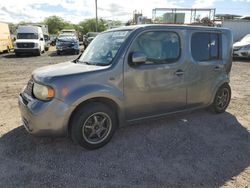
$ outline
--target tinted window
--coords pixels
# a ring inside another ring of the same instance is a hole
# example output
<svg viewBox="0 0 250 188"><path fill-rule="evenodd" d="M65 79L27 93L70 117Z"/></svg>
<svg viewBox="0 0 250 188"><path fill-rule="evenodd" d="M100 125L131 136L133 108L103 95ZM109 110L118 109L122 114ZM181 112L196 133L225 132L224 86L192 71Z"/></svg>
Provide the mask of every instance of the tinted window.
<svg viewBox="0 0 250 188"><path fill-rule="evenodd" d="M137 37L132 46L131 51L132 52L140 52L144 53L147 57L147 64L158 63L169 63L173 62L177 60L180 54L180 43L179 38L177 34L173 32L148 32L144 33L138 37Z"/></svg>
<svg viewBox="0 0 250 188"><path fill-rule="evenodd" d="M220 57L219 51L220 47L219 48L220 42L219 44L220 39L220 35L215 33L196 33L194 34L193 34L191 42L191 49L193 58L197 61L206 61L219 59Z"/></svg>
<svg viewBox="0 0 250 188"><path fill-rule="evenodd" d="M210 34L210 59L218 59L219 57L219 43L218 34Z"/></svg>
<svg viewBox="0 0 250 188"><path fill-rule="evenodd" d="M38 34L36 33L18 33L17 35L17 39L38 39Z"/></svg>

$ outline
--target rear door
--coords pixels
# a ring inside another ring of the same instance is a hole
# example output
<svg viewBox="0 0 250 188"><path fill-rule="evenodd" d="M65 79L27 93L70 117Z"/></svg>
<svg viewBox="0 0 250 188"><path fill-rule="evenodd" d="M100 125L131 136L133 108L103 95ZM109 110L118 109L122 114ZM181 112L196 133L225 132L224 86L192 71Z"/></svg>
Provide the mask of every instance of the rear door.
<svg viewBox="0 0 250 188"><path fill-rule="evenodd" d="M217 32L211 32L194 32L190 34L190 45L191 51L189 75L189 82L187 90L187 103L188 107L195 107L208 105L210 103L215 86L216 82L221 75L223 70L222 49L221 41L222 41L221 37L221 33Z"/></svg>

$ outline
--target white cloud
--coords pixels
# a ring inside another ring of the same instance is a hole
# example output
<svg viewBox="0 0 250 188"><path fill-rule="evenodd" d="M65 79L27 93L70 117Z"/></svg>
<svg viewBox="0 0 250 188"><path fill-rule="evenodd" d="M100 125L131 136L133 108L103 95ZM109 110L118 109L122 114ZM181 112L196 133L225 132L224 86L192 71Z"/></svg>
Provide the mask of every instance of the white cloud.
<svg viewBox="0 0 250 188"><path fill-rule="evenodd" d="M208 0L210 1L204 0L195 0L194 4L193 4L192 8L214 8L215 6L215 4L216 0Z"/></svg>
<svg viewBox="0 0 250 188"><path fill-rule="evenodd" d="M16 23L22 21L31 21L35 22L43 20L44 18L52 15L56 15L74 23L77 23L82 20L88 18L95 16L95 0L22 0L24 1L16 0L8 0L6 1L2 1L0 5L0 21L7 21ZM98 0L98 17L110 19L116 19L127 20L132 18L133 12L135 10L142 11L145 16L152 17L152 8L167 7L180 7L179 5L185 1L181 0L177 1L171 0L104 0ZM51 6L59 7L63 7L66 11L49 11L41 9L44 5Z"/></svg>

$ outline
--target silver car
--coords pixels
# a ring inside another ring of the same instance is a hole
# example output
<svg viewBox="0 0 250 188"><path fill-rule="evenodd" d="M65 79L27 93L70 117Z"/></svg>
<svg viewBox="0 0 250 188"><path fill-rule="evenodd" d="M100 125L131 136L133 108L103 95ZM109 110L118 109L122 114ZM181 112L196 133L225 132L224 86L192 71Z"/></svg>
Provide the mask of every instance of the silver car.
<svg viewBox="0 0 250 188"><path fill-rule="evenodd" d="M233 44L233 56L235 57L246 58L250 58L250 34L245 35L240 41L239 41Z"/></svg>
<svg viewBox="0 0 250 188"><path fill-rule="evenodd" d="M43 67L34 71L27 85L19 97L19 106L23 123L28 132L35 135L46 135L61 136L68 135L78 144L88 149L98 148L108 143L117 128L123 125L141 120L160 117L174 113L209 107L216 113L221 113L225 111L230 101L231 91L229 84L229 75L232 63L232 35L230 30L219 28L172 25L145 25L141 26L131 26L114 29L99 34L91 43L82 55L74 61Z"/></svg>

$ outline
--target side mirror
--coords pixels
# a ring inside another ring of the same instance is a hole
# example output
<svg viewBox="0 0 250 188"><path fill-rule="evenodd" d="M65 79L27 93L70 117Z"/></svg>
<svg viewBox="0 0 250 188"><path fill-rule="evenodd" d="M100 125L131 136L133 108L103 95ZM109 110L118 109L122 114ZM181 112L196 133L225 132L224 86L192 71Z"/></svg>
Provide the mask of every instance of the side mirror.
<svg viewBox="0 0 250 188"><path fill-rule="evenodd" d="M132 55L132 64L136 65L140 65L145 64L147 60L147 56L142 52L133 52Z"/></svg>
<svg viewBox="0 0 250 188"><path fill-rule="evenodd" d="M40 41L43 41L45 39L41 38L40 37Z"/></svg>

